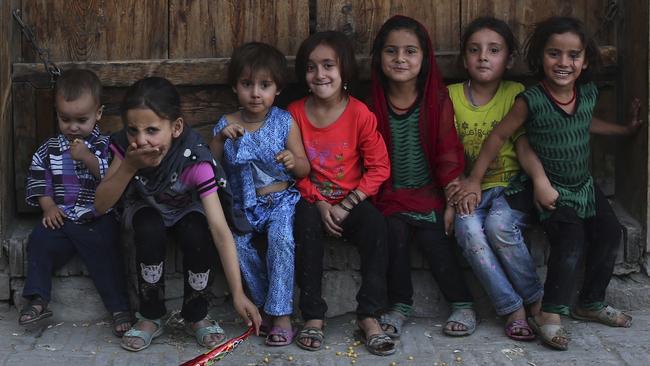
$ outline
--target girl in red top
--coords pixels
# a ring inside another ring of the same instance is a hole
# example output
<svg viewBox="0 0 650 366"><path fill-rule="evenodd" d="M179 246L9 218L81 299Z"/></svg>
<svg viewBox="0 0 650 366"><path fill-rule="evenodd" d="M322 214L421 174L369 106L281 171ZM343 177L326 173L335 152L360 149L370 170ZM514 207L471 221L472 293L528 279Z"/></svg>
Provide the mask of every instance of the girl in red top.
<svg viewBox="0 0 650 366"><path fill-rule="evenodd" d="M296 57L296 74L309 90L308 96L291 104L288 109L299 126L311 168L309 176L298 181L297 185L303 198L297 203L294 227L297 255L297 278L300 288L300 308L306 324L296 340L299 347L309 350L320 350L324 338L323 325L327 306L321 295L321 288L325 235L348 238L357 245L361 260L362 285L357 295L357 323L369 351L378 355L389 355L395 352L395 344L382 330L375 315L383 305L387 259L386 226L383 216L365 199L377 192L380 185L388 178L390 171L387 149L377 130L375 117L363 103L348 94L348 86L354 75L356 67L352 45L345 35L339 32L328 31L314 34L302 43Z"/></svg>
<svg viewBox="0 0 650 366"><path fill-rule="evenodd" d="M476 328L476 315L472 307L473 300L454 252L455 241L447 235L454 219L454 208L446 205L442 189L454 184L464 168L464 151L454 127L454 110L437 68L431 42L425 27L410 17L394 16L384 23L374 41L372 52L372 108L377 117L379 130L389 147L392 170L390 179L383 184L374 202L380 211L387 217L389 254L388 283L388 299L392 308L381 316L382 327L391 337L400 337L403 323L411 313L413 290L411 280L409 242L415 241L423 252L444 297L452 306L452 313L443 329L446 334L454 336L470 335Z"/></svg>

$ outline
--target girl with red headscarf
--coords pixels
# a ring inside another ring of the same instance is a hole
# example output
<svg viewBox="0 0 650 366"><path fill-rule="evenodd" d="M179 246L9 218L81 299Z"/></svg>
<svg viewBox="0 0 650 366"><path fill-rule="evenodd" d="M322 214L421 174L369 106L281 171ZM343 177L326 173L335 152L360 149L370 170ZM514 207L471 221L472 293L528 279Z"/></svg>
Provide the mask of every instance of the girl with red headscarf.
<svg viewBox="0 0 650 366"><path fill-rule="evenodd" d="M391 336L400 337L403 323L412 311L413 293L410 271L409 241L416 242L424 254L444 297L452 306L452 313L443 329L446 334L456 336L468 335L474 332L476 325L476 314L472 308L473 300L454 251L454 241L447 233L453 224L454 208L446 205L443 190L456 183L464 168L464 152L455 130L453 107L439 73L430 39L424 26L412 18L397 15L387 20L380 29L374 41L372 52L372 73L371 108L377 117L379 130L387 144L391 161L391 176L382 186L374 201L375 205L387 218L388 228L389 268L387 273L389 310L380 317L383 328Z"/></svg>

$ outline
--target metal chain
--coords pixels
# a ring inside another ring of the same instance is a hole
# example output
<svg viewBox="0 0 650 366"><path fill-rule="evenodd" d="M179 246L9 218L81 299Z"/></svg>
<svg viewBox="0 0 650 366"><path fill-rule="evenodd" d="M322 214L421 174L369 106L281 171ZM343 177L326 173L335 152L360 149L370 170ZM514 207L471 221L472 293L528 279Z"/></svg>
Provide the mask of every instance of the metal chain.
<svg viewBox="0 0 650 366"><path fill-rule="evenodd" d="M42 61L46 70L50 76L50 80L53 84L61 74L61 70L55 63L50 60L50 53L48 49L40 47L33 32L31 28L25 24L20 15L22 10L16 9L11 13L18 24L24 36L28 40L32 47L34 51Z"/></svg>
<svg viewBox="0 0 650 366"><path fill-rule="evenodd" d="M594 35L597 41L603 42L599 38L605 35L608 30L615 25L621 18L621 10L619 7L618 0L609 0L606 5L600 24Z"/></svg>

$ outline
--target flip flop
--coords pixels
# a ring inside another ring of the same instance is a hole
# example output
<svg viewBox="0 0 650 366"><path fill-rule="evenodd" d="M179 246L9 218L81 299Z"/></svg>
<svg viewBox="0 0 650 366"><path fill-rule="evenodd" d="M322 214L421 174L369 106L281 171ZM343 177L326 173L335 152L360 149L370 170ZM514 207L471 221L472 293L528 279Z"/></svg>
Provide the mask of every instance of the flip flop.
<svg viewBox="0 0 650 366"><path fill-rule="evenodd" d="M545 344L555 349L565 351L568 349L568 344L570 340L568 333L565 328L561 325L555 324L550 324L540 325L535 321L534 317L529 317L528 322L529 324L535 332ZM566 339L566 343L558 342L558 338Z"/></svg>
<svg viewBox="0 0 650 366"><path fill-rule="evenodd" d="M384 330L385 334L392 338L399 338L402 333L403 324L407 318L406 316L399 312L394 310L392 310L382 314L379 319L380 325ZM395 332L390 332L384 329L384 326L389 326L394 328Z"/></svg>
<svg viewBox="0 0 650 366"><path fill-rule="evenodd" d="M607 305L600 310L597 314L592 315L580 312L586 311L577 307L571 311L571 317L578 320L588 321L592 322L596 322L607 325L613 327L620 327L629 328L632 324L632 317L619 310ZM618 324L617 319L622 316L626 319L626 323L622 325Z"/></svg>
<svg viewBox="0 0 650 366"><path fill-rule="evenodd" d="M265 344L269 346L285 346L291 344L297 332L295 328L290 329L286 329L278 326L273 326L270 331L266 337ZM275 336L277 336L284 340L274 341L271 339Z"/></svg>
<svg viewBox="0 0 650 366"><path fill-rule="evenodd" d="M520 319L518 320L514 320L508 323L505 328L505 332L508 337L514 340L519 341L530 341L536 338L535 334L533 330L525 319ZM517 334L515 332L516 329L521 330L525 330L529 333L527 335Z"/></svg>
<svg viewBox="0 0 650 366"><path fill-rule="evenodd" d="M324 338L324 333L323 329L314 327L305 327L298 333L297 337L296 344L301 348L305 350L312 351L316 351L320 350L323 344ZM318 340L319 344L317 347L309 346L305 345L304 343L300 341L302 339L309 339L313 342Z"/></svg>
<svg viewBox="0 0 650 366"><path fill-rule="evenodd" d="M25 325L32 324L44 319L52 316L53 312L47 308L48 302L42 298L37 296L30 300L26 306L21 310L19 318L19 325L23 326ZM24 316L29 316L30 318L26 320L20 320ZM40 306L41 310L40 311L34 306Z"/></svg>
<svg viewBox="0 0 650 366"><path fill-rule="evenodd" d="M133 327L126 332L124 334L120 343L121 347L127 350L135 352L141 351L149 347L153 339L158 337L163 334L163 328L161 319L150 319L144 318L139 312L134 315L138 321L148 321L152 322L157 325L157 329L152 333L145 331L137 329ZM134 337L142 339L144 341L144 345L142 347L138 348L133 347L124 343L124 337Z"/></svg>
<svg viewBox="0 0 650 366"><path fill-rule="evenodd" d="M457 323L465 326L468 329L462 330L451 330L446 328L442 328L444 333L450 336L467 336L473 334L476 329L477 322L477 318L476 313L473 309L455 309L449 317L446 322L447 324L452 323Z"/></svg>
<svg viewBox="0 0 650 366"><path fill-rule="evenodd" d="M372 354L380 356L388 356L394 354L396 351L396 347L394 341L387 335L383 333L376 334L369 337L366 337L365 331L359 327L355 332L355 336L363 342L364 342L366 349Z"/></svg>

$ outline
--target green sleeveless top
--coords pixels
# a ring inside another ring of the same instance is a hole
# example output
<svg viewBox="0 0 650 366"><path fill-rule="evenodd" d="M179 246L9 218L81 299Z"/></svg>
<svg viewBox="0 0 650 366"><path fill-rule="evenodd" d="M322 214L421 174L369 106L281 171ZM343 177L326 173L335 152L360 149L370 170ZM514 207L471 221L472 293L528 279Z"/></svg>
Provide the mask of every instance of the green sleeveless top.
<svg viewBox="0 0 650 366"><path fill-rule="evenodd" d="M393 184L394 188L419 188L432 182L431 174L421 144L419 125L419 114L420 112L419 103L416 103L417 106L407 113L399 116L391 111L389 113L389 124L391 132L391 169ZM428 214L424 214L411 212L405 214L413 219L422 221L435 222L435 211Z"/></svg>
<svg viewBox="0 0 650 366"><path fill-rule="evenodd" d="M568 114L553 102L540 84L530 88L520 94L528 106L528 117L524 126L531 146L538 156L551 183L558 192L559 196L556 206L567 206L573 208L581 219L587 218L595 215L595 200L593 179L589 169L590 149L590 136L589 129L598 95L598 90L593 82L577 86L576 108L574 114ZM540 214L540 219L544 220L550 216L550 212L545 211Z"/></svg>

